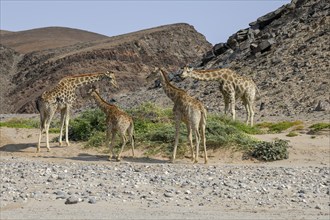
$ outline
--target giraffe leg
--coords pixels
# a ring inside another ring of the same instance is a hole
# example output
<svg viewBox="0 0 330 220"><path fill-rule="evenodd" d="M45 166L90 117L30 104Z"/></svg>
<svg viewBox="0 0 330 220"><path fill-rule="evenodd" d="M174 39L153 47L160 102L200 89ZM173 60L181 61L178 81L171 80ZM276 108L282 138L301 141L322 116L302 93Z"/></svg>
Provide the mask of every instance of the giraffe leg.
<svg viewBox="0 0 330 220"><path fill-rule="evenodd" d="M177 149L179 136L180 126L180 120L178 119L176 119L175 124L176 133L175 134L175 141L174 148L173 152L172 163L174 163L176 157L176 153Z"/></svg>
<svg viewBox="0 0 330 220"><path fill-rule="evenodd" d="M229 106L229 102L228 98L224 98L225 106L225 107L224 111L226 115L228 114Z"/></svg>
<svg viewBox="0 0 330 220"><path fill-rule="evenodd" d="M50 151L49 140L49 131L50 123L48 124L46 124L46 143L47 151L49 152Z"/></svg>
<svg viewBox="0 0 330 220"><path fill-rule="evenodd" d="M249 110L250 108L249 114L250 112L250 122L251 128L253 126L254 118L254 111L252 103L251 102L248 104Z"/></svg>
<svg viewBox="0 0 330 220"><path fill-rule="evenodd" d="M243 101L243 104L246 110L246 124L248 125L250 120L250 116L251 112L250 114L250 108L247 102L248 101Z"/></svg>
<svg viewBox="0 0 330 220"><path fill-rule="evenodd" d="M127 139L125 135L125 133L121 133L122 143L121 149L119 153L118 152L117 161L120 161L121 159L121 153L122 153L127 141Z"/></svg>
<svg viewBox="0 0 330 220"><path fill-rule="evenodd" d="M232 115L234 121L236 118L235 103L235 95L231 95L230 99L231 105Z"/></svg>
<svg viewBox="0 0 330 220"><path fill-rule="evenodd" d="M48 153L50 151L49 140L49 129L51 121L54 115L56 110L56 106L52 107L51 106L49 113L49 114L45 122L46 138L46 145Z"/></svg>
<svg viewBox="0 0 330 220"><path fill-rule="evenodd" d="M116 133L113 131L111 132L112 134L110 146L110 151L109 160L111 160L111 159L116 157L114 152L113 147L115 139L115 137Z"/></svg>
<svg viewBox="0 0 330 220"><path fill-rule="evenodd" d="M44 130L44 126L43 128L41 124L40 129L39 137L36 153L38 153L40 152L40 147L42 134Z"/></svg>
<svg viewBox="0 0 330 220"><path fill-rule="evenodd" d="M45 129L45 118L44 111L42 110L40 110L40 129L38 142L37 147L36 153L40 152L40 148L42 135Z"/></svg>
<svg viewBox="0 0 330 220"><path fill-rule="evenodd" d="M198 163L199 155L199 151L200 139L200 135L199 131L197 127L195 127L194 130L196 142L196 152L195 156L194 163Z"/></svg>
<svg viewBox="0 0 330 220"><path fill-rule="evenodd" d="M68 129L70 117L70 107L68 106L66 107L65 118L65 126L66 130L65 128L66 132L65 136L66 138L66 146L69 146L68 133Z"/></svg>
<svg viewBox="0 0 330 220"><path fill-rule="evenodd" d="M59 140L59 145L62 146L62 142L63 130L65 122L65 115L66 109L64 108L62 109L61 110L61 117L60 121L61 119L61 123L60 134L59 138L58 142Z"/></svg>
<svg viewBox="0 0 330 220"><path fill-rule="evenodd" d="M135 148L134 144L135 146L134 139L134 128L133 121L130 126L128 131L128 135L129 135L132 148L132 153L133 157L135 156L134 153L134 146Z"/></svg>
<svg viewBox="0 0 330 220"><path fill-rule="evenodd" d="M192 138L192 130L189 125L187 125L188 139L190 147L191 153L191 161L194 161L195 159L194 148Z"/></svg>
<svg viewBox="0 0 330 220"><path fill-rule="evenodd" d="M207 152L206 145L205 130L206 129L204 124L202 125L201 126L201 141L203 142L204 154L204 163L207 164L208 162Z"/></svg>

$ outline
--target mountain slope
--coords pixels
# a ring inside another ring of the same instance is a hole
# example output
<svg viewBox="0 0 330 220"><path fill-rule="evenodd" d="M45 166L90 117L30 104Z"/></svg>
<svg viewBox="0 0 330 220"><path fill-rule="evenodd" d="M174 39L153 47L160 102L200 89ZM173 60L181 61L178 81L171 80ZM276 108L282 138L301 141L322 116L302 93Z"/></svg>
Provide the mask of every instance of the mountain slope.
<svg viewBox="0 0 330 220"><path fill-rule="evenodd" d="M52 49L66 46L84 42L85 42L105 39L109 37L102 35L77 29L68 28L62 27L48 27L44 28L39 28L30 30L15 32L4 32L1 37L1 43L7 47L11 48L18 52L23 54L35 51L41 50Z"/></svg>
<svg viewBox="0 0 330 220"><path fill-rule="evenodd" d="M204 36L199 33L191 26L187 24L173 24L109 38L106 39L74 44L64 47L33 52L24 55L21 60L16 66L17 70L11 80L11 89L6 93L2 94L6 101L1 110L4 113L27 113L36 112L34 105L34 100L44 91L52 87L64 76L83 73L98 72L109 70L113 70L117 72L117 78L120 89L114 90L105 82L100 84L101 90L109 99L112 93L125 93L129 91L133 91L146 85L145 77L156 66L161 66L169 70L173 70L179 67L195 60L211 48L211 44L207 42ZM85 105L86 101L80 98L75 107L80 107ZM78 96L84 96L84 89L78 91Z"/></svg>

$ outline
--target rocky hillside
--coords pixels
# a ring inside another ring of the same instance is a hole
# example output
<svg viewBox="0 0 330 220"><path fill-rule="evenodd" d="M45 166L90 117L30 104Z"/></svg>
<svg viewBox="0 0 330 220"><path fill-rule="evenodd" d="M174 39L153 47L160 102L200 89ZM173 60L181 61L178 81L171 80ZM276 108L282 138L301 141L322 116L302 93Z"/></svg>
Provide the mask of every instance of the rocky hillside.
<svg viewBox="0 0 330 220"><path fill-rule="evenodd" d="M330 63L329 59L330 43L330 2L321 0L294 0L289 4L285 5L273 12L267 14L250 23L249 28L239 31L231 36L226 43L221 43L214 46L203 58L199 66L206 69L228 67L236 70L239 74L251 76L256 82L261 93L259 104L264 103L259 114L274 115L278 115L286 117L318 111L327 111L323 114L329 113L330 107L329 93L330 89L329 81L330 77Z"/></svg>
<svg viewBox="0 0 330 220"><path fill-rule="evenodd" d="M329 82L330 76L329 44L330 40L330 2L322 0L293 0L290 4L284 5L278 9L265 15L250 23L248 28L236 32L225 42L214 45L212 49L203 55L199 61L190 64L200 69L229 68L234 69L238 74L250 77L255 81L260 92L256 105L256 119L260 121L273 119L278 120L304 119L329 120L330 104L329 94L330 88ZM224 112L223 98L216 82L203 82L187 79L182 82L178 77L174 77L177 85L187 90L192 95L202 100L210 111ZM164 104L172 105L169 100L162 101L157 97L162 96L161 88L142 92L147 99ZM134 99L130 102L126 102L126 97L120 98L119 102L128 107L144 101ZM237 107L240 118L245 117L245 108L238 103ZM179 75L181 71L177 70L174 75Z"/></svg>
<svg viewBox="0 0 330 220"><path fill-rule="evenodd" d="M38 47L35 51L24 54L20 54L12 49L10 44L4 40L0 42L5 44L1 47L1 57L6 57L6 61L1 64L0 68L6 71L1 74L10 79L2 91L1 96L3 103L1 109L1 113L31 113L36 111L34 107L34 100L45 90L53 86L64 76L82 73L98 72L102 71L111 70L118 72L117 77L120 90L114 90L105 82L100 85L102 93L110 98L110 94L120 94L135 90L145 85L145 79L147 74L156 66L162 66L170 70L177 69L178 67L195 60L207 51L211 49L210 43L206 41L205 37L188 24L173 24L114 37L108 37L104 39L78 43L54 48L46 46L41 51ZM84 99L80 99L75 107L78 108L85 105ZM77 95L84 96L85 90L81 89ZM30 44L30 42L24 42L21 44ZM78 34L68 34L76 36Z"/></svg>

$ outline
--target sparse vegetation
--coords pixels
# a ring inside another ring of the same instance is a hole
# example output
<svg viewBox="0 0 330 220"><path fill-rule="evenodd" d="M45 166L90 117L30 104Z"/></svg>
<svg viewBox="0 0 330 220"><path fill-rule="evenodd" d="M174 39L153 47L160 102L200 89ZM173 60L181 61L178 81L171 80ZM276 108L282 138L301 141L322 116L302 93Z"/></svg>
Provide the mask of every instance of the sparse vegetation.
<svg viewBox="0 0 330 220"><path fill-rule="evenodd" d="M297 132L291 131L285 136L290 137L294 137L299 135L296 133Z"/></svg>
<svg viewBox="0 0 330 220"><path fill-rule="evenodd" d="M126 111L134 118L136 147L143 147L147 156L151 155L160 154L167 156L171 156L174 139L175 131L172 110L158 107L151 103L145 103L144 105ZM209 114L207 122L206 140L208 149L230 148L236 150L249 151L258 141L247 134L259 134L263 132L257 127L251 127L237 121L233 121L228 117ZM101 110L88 110L73 120L70 125L70 138L76 140L87 141L86 147L97 147L104 145L105 133L104 114L101 114ZM181 157L186 153L190 152L187 142L187 134L185 125L182 123L179 137L178 156Z"/></svg>
<svg viewBox="0 0 330 220"><path fill-rule="evenodd" d="M13 118L9 120L4 122L0 122L0 127L19 128L25 128L29 129L34 128L38 128L40 127L40 123L39 119L31 119L17 118ZM59 133L60 131L60 125L59 121L54 121L50 124L50 128L49 132L52 133Z"/></svg>
<svg viewBox="0 0 330 220"><path fill-rule="evenodd" d="M238 121L234 121L230 118L222 115L208 114L206 133L207 148L214 150L224 148L236 151L241 151L260 159L265 160L284 159L284 149L281 149L286 146L282 140L275 141L274 143L259 141L250 136L249 134L263 134L262 128L266 127L273 131L281 131L288 127L296 125L301 125L302 122L278 123L265 123L252 127ZM146 103L138 107L126 111L133 117L135 130L135 139L136 147L143 148L146 156L158 154L165 156L171 156L175 132L172 110L158 107L151 103ZM105 132L106 128L105 119L105 114L98 108L96 109L90 109L83 112L71 121L69 129L69 139L76 141L84 141L86 147L99 147L105 145ZM179 138L179 143L177 156L180 157L191 153L187 142L187 132L184 123L182 123ZM16 119L0 124L1 126L39 128L39 121L28 119L20 120ZM57 122L56 129L59 130L59 121L55 121L52 125L53 128ZM116 140L117 145L120 144L118 136ZM296 133L290 131L289 135L295 135Z"/></svg>
<svg viewBox="0 0 330 220"><path fill-rule="evenodd" d="M287 121L284 121L276 123L269 122L265 122L257 124L256 127L260 128L261 129L267 129L267 132L270 133L280 133L290 128L295 126L300 129L303 123L302 121L293 121L291 122Z"/></svg>
<svg viewBox="0 0 330 220"><path fill-rule="evenodd" d="M311 134L314 134L318 132L326 129L330 129L330 123L317 123L312 125L308 128L312 129L307 133Z"/></svg>

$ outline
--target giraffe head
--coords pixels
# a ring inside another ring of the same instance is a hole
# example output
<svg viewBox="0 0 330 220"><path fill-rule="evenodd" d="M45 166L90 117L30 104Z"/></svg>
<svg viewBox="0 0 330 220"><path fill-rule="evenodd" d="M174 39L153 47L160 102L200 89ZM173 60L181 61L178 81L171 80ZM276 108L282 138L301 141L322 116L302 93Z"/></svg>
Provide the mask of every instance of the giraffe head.
<svg viewBox="0 0 330 220"><path fill-rule="evenodd" d="M193 70L193 68L191 67L185 66L183 69L183 71L181 75L181 78L186 78L190 76L190 74Z"/></svg>
<svg viewBox="0 0 330 220"><path fill-rule="evenodd" d="M157 80L161 75L161 68L157 67L156 67L151 71L150 75L149 73L146 79L150 81ZM162 71L164 71L163 69Z"/></svg>
<svg viewBox="0 0 330 220"><path fill-rule="evenodd" d="M104 73L105 77L106 77L110 79L110 83L116 88L118 88L117 82L115 76L114 72L110 71L108 71Z"/></svg>
<svg viewBox="0 0 330 220"><path fill-rule="evenodd" d="M99 93L99 89L95 86L93 86L88 90L87 94L92 97L96 97Z"/></svg>

